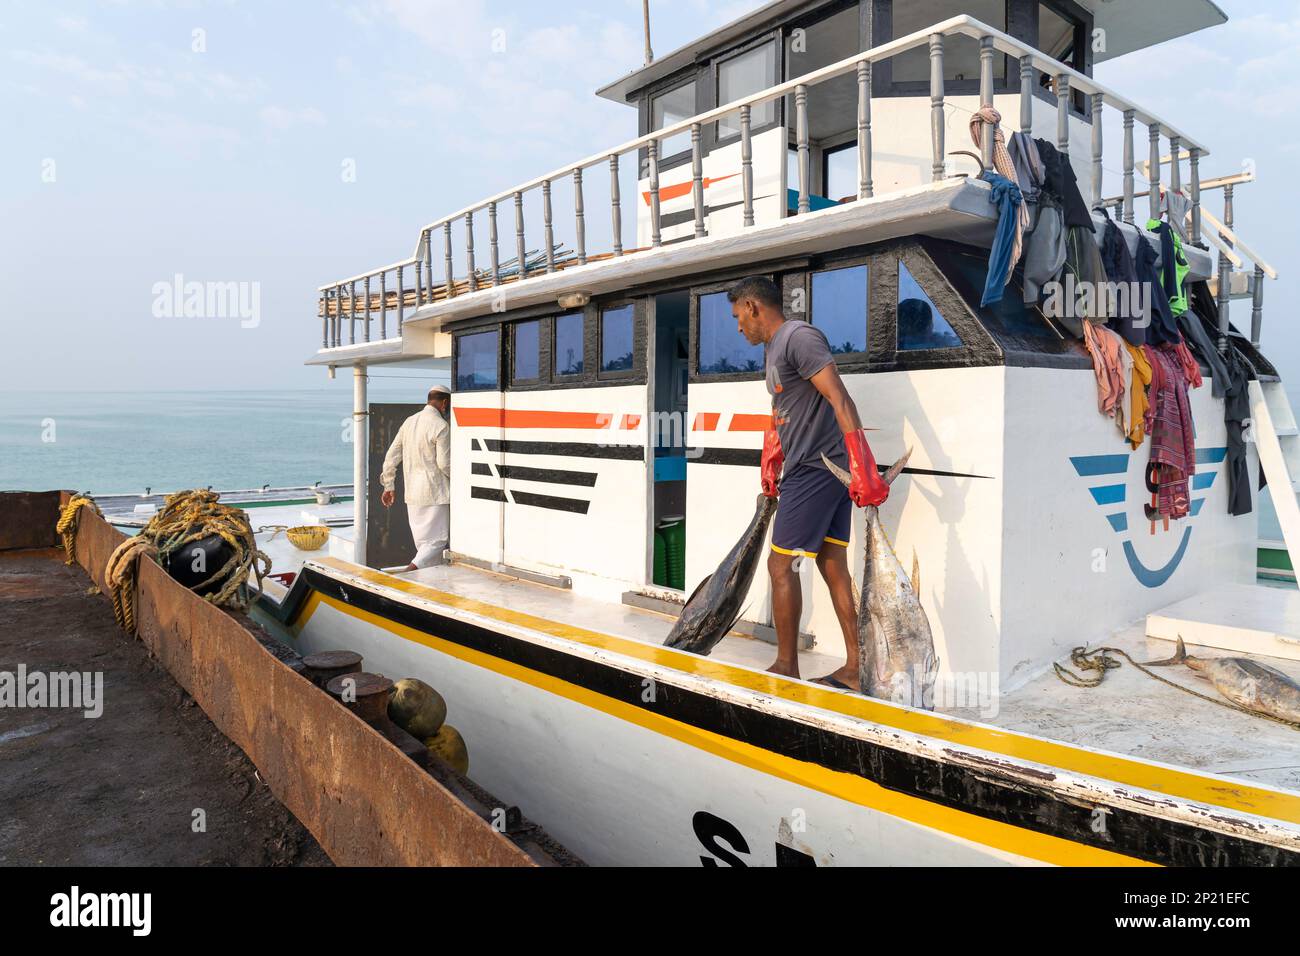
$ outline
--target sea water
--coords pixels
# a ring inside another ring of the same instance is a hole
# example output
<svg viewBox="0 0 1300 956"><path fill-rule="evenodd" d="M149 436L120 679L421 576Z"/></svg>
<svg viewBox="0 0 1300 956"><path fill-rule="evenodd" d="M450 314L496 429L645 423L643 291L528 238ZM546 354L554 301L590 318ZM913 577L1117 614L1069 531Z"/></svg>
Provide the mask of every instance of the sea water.
<svg viewBox="0 0 1300 956"><path fill-rule="evenodd" d="M210 486L219 490L352 482L351 412L352 398L351 378L324 387L305 390L174 392L0 392L0 490L68 489L99 494L174 490ZM423 403L428 382L375 382L370 382L370 401Z"/></svg>

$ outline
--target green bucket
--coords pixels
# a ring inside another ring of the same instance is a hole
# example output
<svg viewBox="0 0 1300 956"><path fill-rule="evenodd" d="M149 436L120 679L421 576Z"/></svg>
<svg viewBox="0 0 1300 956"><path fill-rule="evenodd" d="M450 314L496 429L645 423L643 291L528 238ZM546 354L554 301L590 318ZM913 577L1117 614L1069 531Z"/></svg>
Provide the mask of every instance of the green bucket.
<svg viewBox="0 0 1300 956"><path fill-rule="evenodd" d="M662 524L659 530L664 539L667 577L668 587L679 590L684 590L685 584L685 528L684 519L669 519Z"/></svg>

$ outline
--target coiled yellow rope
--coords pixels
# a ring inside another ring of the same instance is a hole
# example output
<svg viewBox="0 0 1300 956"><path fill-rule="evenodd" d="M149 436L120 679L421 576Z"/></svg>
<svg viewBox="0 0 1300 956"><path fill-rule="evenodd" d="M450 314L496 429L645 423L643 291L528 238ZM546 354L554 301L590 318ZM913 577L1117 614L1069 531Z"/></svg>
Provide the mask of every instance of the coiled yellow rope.
<svg viewBox="0 0 1300 956"><path fill-rule="evenodd" d="M189 544L216 534L232 548L232 556L225 564L190 589L198 591L221 581L220 589L203 597L214 604L244 610L248 604L242 587L253 572L259 584L272 565L270 559L257 548L253 531L243 510L219 503L219 494L208 490L191 490L167 496L163 507L136 536L122 543L110 557L106 570L106 581L111 589L115 616L120 626L131 632L135 631L134 588L136 561L143 554L160 564Z"/></svg>
<svg viewBox="0 0 1300 956"><path fill-rule="evenodd" d="M98 515L103 515L96 503L89 496L77 494L73 496L63 508L55 531L61 535L66 557L65 564L71 565L75 564L75 544L78 527L79 512L82 507L89 506Z"/></svg>

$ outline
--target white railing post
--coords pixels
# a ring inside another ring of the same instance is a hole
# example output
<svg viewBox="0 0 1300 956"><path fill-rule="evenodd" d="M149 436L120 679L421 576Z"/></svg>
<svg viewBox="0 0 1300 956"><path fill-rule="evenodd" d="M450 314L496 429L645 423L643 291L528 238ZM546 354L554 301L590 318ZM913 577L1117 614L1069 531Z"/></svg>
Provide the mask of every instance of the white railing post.
<svg viewBox="0 0 1300 956"><path fill-rule="evenodd" d="M751 107L745 104L740 110L742 184L743 202L743 227L754 226L752 152L751 129Z"/></svg>
<svg viewBox="0 0 1300 956"><path fill-rule="evenodd" d="M945 91L944 68L944 36L940 33L934 33L929 38L931 109L932 181L942 181L945 176L945 122L944 103Z"/></svg>
<svg viewBox="0 0 1300 956"><path fill-rule="evenodd" d="M1201 204L1200 149L1193 146L1190 150L1190 186L1192 207L1191 212L1191 243L1198 246L1202 243L1202 229L1203 229Z"/></svg>
<svg viewBox="0 0 1300 956"><path fill-rule="evenodd" d="M980 39L980 107L990 107L994 106L994 42L992 36L985 36ZM993 123L986 119L982 123L981 156L984 167L991 170L994 166L995 128Z"/></svg>
<svg viewBox="0 0 1300 956"><path fill-rule="evenodd" d="M1071 99L1071 88L1069 75L1062 74L1057 77L1057 149L1068 158L1070 147L1070 130L1069 126Z"/></svg>
<svg viewBox="0 0 1300 956"><path fill-rule="evenodd" d="M364 341L370 342L371 315L372 306L371 301L371 278L368 274L364 280L365 305L364 318Z"/></svg>
<svg viewBox="0 0 1300 956"><path fill-rule="evenodd" d="M613 252L615 256L620 256L624 253L621 238L622 225L621 220L621 199L619 177L619 158L617 154L610 154L609 161L611 188L611 222L613 238Z"/></svg>
<svg viewBox="0 0 1300 956"><path fill-rule="evenodd" d="M527 273L526 266L526 254L525 233L522 191L516 190L513 195L515 216L516 235L517 275L520 280L524 279Z"/></svg>
<svg viewBox="0 0 1300 956"><path fill-rule="evenodd" d="M807 86L798 85L795 92L797 153L799 187L798 200L798 214L805 214L811 210L810 197L810 157L809 128L807 110Z"/></svg>
<svg viewBox="0 0 1300 956"><path fill-rule="evenodd" d="M693 200L694 234L696 238L702 238L706 235L704 216L701 129L700 123L692 124L691 133L692 159L692 194Z"/></svg>
<svg viewBox="0 0 1300 956"><path fill-rule="evenodd" d="M1103 118L1104 97L1098 93L1091 96L1091 111L1092 125L1091 136L1092 156L1091 177L1093 192L1092 208L1100 208L1103 197Z"/></svg>
<svg viewBox="0 0 1300 956"><path fill-rule="evenodd" d="M1123 174L1123 196L1122 219L1129 224L1133 224L1135 217L1134 203L1135 189L1135 145L1134 136L1135 110L1128 109L1124 111Z"/></svg>
<svg viewBox="0 0 1300 956"><path fill-rule="evenodd" d="M1148 177L1149 181L1150 219L1156 219L1160 218L1161 184L1162 171L1160 141L1161 132L1159 123L1153 123L1149 128L1149 160Z"/></svg>
<svg viewBox="0 0 1300 956"><path fill-rule="evenodd" d="M379 275L380 281L380 334L379 338L381 341L387 339L386 330L387 297L386 284L387 270L382 270Z"/></svg>
<svg viewBox="0 0 1300 956"><path fill-rule="evenodd" d="M1218 345L1220 353L1227 355L1230 321L1231 264L1224 249L1221 248L1218 263L1218 284L1219 338ZM1234 186L1230 184L1224 186L1224 197L1225 207L1223 223L1226 230L1231 232L1234 222ZM1232 241L1222 234L1221 240L1226 248L1232 248Z"/></svg>
<svg viewBox="0 0 1300 956"><path fill-rule="evenodd" d="M587 260L585 240L585 215L583 189L583 170L579 168L574 170L575 218L575 231L576 253L579 264L585 264Z"/></svg>
<svg viewBox="0 0 1300 956"><path fill-rule="evenodd" d="M451 298L454 294L454 270L452 254L451 225L451 220L447 220L444 224L444 240L445 284L447 298Z"/></svg>
<svg viewBox="0 0 1300 956"><path fill-rule="evenodd" d="M551 189L551 182L548 178L542 182L543 212L543 218L546 262L546 270L549 274L555 271L555 263Z"/></svg>
<svg viewBox="0 0 1300 956"><path fill-rule="evenodd" d="M1027 135L1032 135L1033 129L1033 101L1034 95L1033 80L1034 74L1033 59L1032 55L1024 55L1020 59L1020 131Z"/></svg>
<svg viewBox="0 0 1300 956"><path fill-rule="evenodd" d="M657 139L652 139L646 144L649 167L649 182L651 217L651 245L656 248L661 246L659 173L658 158L658 143Z"/></svg>
<svg viewBox="0 0 1300 956"><path fill-rule="evenodd" d="M858 102L857 131L858 166L859 180L858 199L871 198L874 191L873 176L871 94L873 71L871 62L859 61L857 68Z"/></svg>
<svg viewBox="0 0 1300 956"><path fill-rule="evenodd" d="M468 290L472 292L478 290L477 272L475 258L473 220L473 212L471 211L465 214L466 236L466 257Z"/></svg>

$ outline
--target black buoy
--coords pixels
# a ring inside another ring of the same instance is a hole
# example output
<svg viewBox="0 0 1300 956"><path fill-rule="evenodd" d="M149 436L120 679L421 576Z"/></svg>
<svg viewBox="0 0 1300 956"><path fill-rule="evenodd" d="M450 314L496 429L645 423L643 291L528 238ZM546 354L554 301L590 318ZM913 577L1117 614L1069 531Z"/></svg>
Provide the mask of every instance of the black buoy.
<svg viewBox="0 0 1300 956"><path fill-rule="evenodd" d="M234 557L234 548L219 535L212 534L189 542L164 557L162 564L165 570L177 582L203 596L219 591L225 580L209 580ZM202 589L195 589L209 581Z"/></svg>

